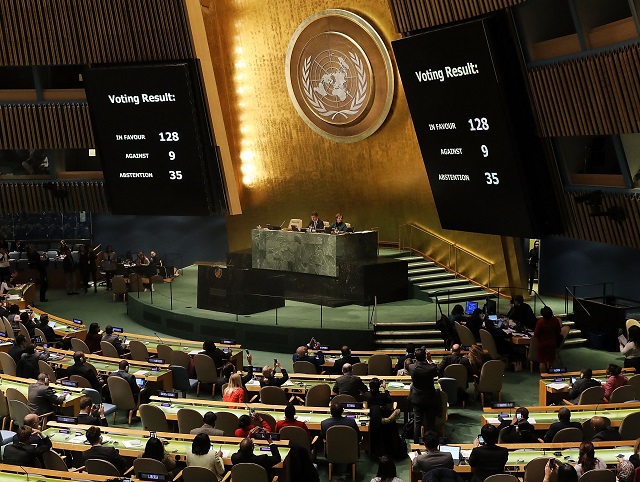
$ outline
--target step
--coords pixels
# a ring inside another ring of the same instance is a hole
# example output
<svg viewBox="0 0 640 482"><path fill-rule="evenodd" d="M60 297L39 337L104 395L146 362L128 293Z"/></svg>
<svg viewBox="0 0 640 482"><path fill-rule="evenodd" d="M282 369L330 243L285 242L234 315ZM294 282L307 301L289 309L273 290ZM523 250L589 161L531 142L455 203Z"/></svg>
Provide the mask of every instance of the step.
<svg viewBox="0 0 640 482"><path fill-rule="evenodd" d="M563 347L577 346L581 346L587 343L588 340L584 338L570 338L572 339L567 338L564 343Z"/></svg>
<svg viewBox="0 0 640 482"><path fill-rule="evenodd" d="M438 288L432 289L421 288L421 290L426 292L430 295L435 295L436 293L440 296L444 296L449 293L454 294L469 292L478 291L479 287L476 285L467 282L466 284L459 286L453 286L449 287L445 286L439 290Z"/></svg>
<svg viewBox="0 0 640 482"><path fill-rule="evenodd" d="M413 283L421 289L426 290L436 288L445 288L451 286L451 287L470 284L466 279L454 278L453 279L445 280L430 281L417 283ZM411 278L410 281L414 281Z"/></svg>
<svg viewBox="0 0 640 482"><path fill-rule="evenodd" d="M575 322L573 321L562 321L562 325L565 326L565 325L568 326L574 326L575 324Z"/></svg>
<svg viewBox="0 0 640 482"><path fill-rule="evenodd" d="M493 298L497 296L493 293L488 291L482 290L479 290L471 292L457 294L453 294L449 296L446 295L442 296L440 294L438 300L439 304L451 304L458 303L464 301L476 301L480 303L484 301L488 297Z"/></svg>
<svg viewBox="0 0 640 482"><path fill-rule="evenodd" d="M408 269L413 269L431 267L440 267L433 262L431 262L423 259L420 261L413 261L408 264Z"/></svg>
<svg viewBox="0 0 640 482"><path fill-rule="evenodd" d="M412 343L417 346L421 346L422 345L430 347L443 347L444 343L441 338L437 339L425 339L408 338L404 339L394 339L374 340L374 344L379 345L387 344L390 345L400 345L405 346L409 343Z"/></svg>
<svg viewBox="0 0 640 482"><path fill-rule="evenodd" d="M417 321L415 322L379 322L374 325L374 331L380 328L395 328L418 327L422 328L427 327L436 327L436 321Z"/></svg>
<svg viewBox="0 0 640 482"><path fill-rule="evenodd" d="M401 257L397 257L396 259L404 261L407 261L408 263L419 262L427 262L429 261L424 258L419 256L405 256Z"/></svg>
<svg viewBox="0 0 640 482"><path fill-rule="evenodd" d="M409 269L408 271L408 276L415 275L434 273L448 273L444 268L433 266L435 267L430 267L414 269Z"/></svg>
<svg viewBox="0 0 640 482"><path fill-rule="evenodd" d="M581 330L577 329L571 329L568 334L568 337L581 335Z"/></svg>
<svg viewBox="0 0 640 482"><path fill-rule="evenodd" d="M414 283L422 281L433 281L453 279L457 279L453 273L447 272L443 272L441 273L429 274L418 276L411 276L407 279Z"/></svg>
<svg viewBox="0 0 640 482"><path fill-rule="evenodd" d="M375 334L376 337L399 336L412 336L429 337L433 336L440 337L441 333L440 330L386 330L384 331L376 331Z"/></svg>

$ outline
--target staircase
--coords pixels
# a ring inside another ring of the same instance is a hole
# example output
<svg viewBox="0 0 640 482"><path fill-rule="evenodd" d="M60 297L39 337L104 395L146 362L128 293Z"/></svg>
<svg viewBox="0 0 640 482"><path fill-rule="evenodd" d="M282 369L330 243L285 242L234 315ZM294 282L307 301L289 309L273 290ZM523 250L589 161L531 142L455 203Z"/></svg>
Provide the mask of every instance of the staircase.
<svg viewBox="0 0 640 482"><path fill-rule="evenodd" d="M425 346L430 349L444 349L444 343L440 335L440 330L436 328L436 321L428 322L406 322L402 323L398 322L376 323L374 326L374 337L375 349L404 349L408 343L413 343L417 346Z"/></svg>
<svg viewBox="0 0 640 482"><path fill-rule="evenodd" d="M582 337L581 330L575 328L575 324L573 321L565 319L565 315L557 315L560 317L563 326L567 325L571 328L567 337L565 341L563 349L573 347L577 347L584 346L588 343L587 339Z"/></svg>

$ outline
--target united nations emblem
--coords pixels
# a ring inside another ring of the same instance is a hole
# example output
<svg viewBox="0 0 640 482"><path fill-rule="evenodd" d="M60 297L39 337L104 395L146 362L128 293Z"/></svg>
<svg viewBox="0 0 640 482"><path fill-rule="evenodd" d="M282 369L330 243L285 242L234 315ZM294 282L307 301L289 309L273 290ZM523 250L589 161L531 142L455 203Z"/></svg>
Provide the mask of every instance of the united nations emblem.
<svg viewBox="0 0 640 482"><path fill-rule="evenodd" d="M289 45L286 66L287 85L291 99L300 116L316 133L337 142L354 142L368 137L380 127L389 112L393 95L394 80L391 63L386 46L372 26L359 16L345 10L325 10L306 19L297 29Z"/></svg>

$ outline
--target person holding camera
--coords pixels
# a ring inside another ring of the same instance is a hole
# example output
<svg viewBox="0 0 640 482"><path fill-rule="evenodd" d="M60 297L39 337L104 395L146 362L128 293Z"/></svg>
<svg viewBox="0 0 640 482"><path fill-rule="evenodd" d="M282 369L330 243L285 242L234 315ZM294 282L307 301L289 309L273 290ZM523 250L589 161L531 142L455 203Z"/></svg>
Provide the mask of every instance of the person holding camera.
<svg viewBox="0 0 640 482"><path fill-rule="evenodd" d="M263 377L260 381L260 387L271 386L281 387L289 378L287 371L283 368L281 364L278 360L274 358L273 369L271 366L267 365L264 366L262 372ZM276 379L275 374L276 368L280 368L281 373L282 377Z"/></svg>
<svg viewBox="0 0 640 482"><path fill-rule="evenodd" d="M474 448L471 452L468 462L472 469L473 476L470 482L483 482L488 476L504 473L504 469L508 459L508 449L497 445L499 434L498 428L490 424L487 424L482 427L480 436L475 439L473 444Z"/></svg>
<svg viewBox="0 0 640 482"><path fill-rule="evenodd" d="M233 435L236 437L242 437L244 438L253 436L257 431L271 432L271 428L267 422L263 420L261 416L252 409L250 411L250 415L240 415L238 422L238 428Z"/></svg>
<svg viewBox="0 0 640 482"><path fill-rule="evenodd" d="M94 405L92 401L88 396L85 396L80 399L79 405L78 424L84 425L101 426L108 426L108 423L104 413L104 408L103 404L98 405Z"/></svg>

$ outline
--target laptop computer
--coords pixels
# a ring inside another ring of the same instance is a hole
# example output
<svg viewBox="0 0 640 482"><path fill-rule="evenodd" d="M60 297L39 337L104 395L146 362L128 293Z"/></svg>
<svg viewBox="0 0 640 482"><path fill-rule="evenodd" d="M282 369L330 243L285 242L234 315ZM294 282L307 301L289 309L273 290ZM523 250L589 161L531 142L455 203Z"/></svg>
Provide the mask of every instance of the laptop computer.
<svg viewBox="0 0 640 482"><path fill-rule="evenodd" d="M440 449L441 452L450 453L452 456L454 463L455 466L459 465L461 457L461 448L458 446L440 445L439 449Z"/></svg>
<svg viewBox="0 0 640 482"><path fill-rule="evenodd" d="M471 315L478 307L478 302L473 302L469 301L467 302L466 303L466 311L465 309L466 314Z"/></svg>
<svg viewBox="0 0 640 482"><path fill-rule="evenodd" d="M141 388L143 388L146 382L147 381L143 378L136 378L136 384Z"/></svg>

